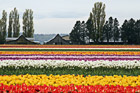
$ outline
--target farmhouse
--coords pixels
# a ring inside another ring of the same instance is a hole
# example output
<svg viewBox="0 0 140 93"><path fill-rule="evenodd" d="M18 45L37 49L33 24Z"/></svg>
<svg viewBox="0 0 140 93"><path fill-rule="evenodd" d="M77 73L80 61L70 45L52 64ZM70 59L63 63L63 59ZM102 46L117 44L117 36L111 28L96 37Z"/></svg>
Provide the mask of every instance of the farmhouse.
<svg viewBox="0 0 140 93"><path fill-rule="evenodd" d="M47 42L43 43L45 44L52 45L69 45L70 43L69 44L69 39L67 37L67 39L63 37L61 37L58 33L55 37Z"/></svg>
<svg viewBox="0 0 140 93"><path fill-rule="evenodd" d="M6 38L6 43L4 44L40 44L35 42L34 43L34 38L27 38L22 35L17 38Z"/></svg>

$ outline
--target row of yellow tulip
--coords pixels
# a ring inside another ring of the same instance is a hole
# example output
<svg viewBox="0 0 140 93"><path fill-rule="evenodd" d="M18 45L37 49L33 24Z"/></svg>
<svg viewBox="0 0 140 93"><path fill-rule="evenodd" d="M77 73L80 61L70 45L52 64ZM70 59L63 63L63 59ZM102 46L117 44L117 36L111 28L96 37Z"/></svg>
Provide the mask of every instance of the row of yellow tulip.
<svg viewBox="0 0 140 93"><path fill-rule="evenodd" d="M59 55L57 54L66 55L140 55L140 52L138 51L0 51L0 54L19 54L17 55L22 54L33 54L38 55L39 54L44 55L42 54L53 55Z"/></svg>
<svg viewBox="0 0 140 93"><path fill-rule="evenodd" d="M62 86L73 84L76 85L101 85L103 86L108 85L112 85L117 86L115 85L128 86L136 86L140 85L140 76L125 76L127 75L121 76L116 75L112 76L90 76L90 75L85 77L82 75L74 76L76 75L48 75L50 76L44 75L33 75L25 74L27 75L23 75L15 76L17 75L5 76L0 76L0 83L4 84L5 85L15 85L19 84L20 85L25 83L27 85L43 85L52 86L56 86L56 87L61 85Z"/></svg>

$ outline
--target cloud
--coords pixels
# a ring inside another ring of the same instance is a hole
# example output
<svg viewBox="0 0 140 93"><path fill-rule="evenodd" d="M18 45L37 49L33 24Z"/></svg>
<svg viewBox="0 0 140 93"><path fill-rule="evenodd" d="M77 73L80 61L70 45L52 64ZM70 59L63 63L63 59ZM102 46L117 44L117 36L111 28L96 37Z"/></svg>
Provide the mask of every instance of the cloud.
<svg viewBox="0 0 140 93"><path fill-rule="evenodd" d="M129 18L139 19L140 17L140 5L139 7L140 0L0 0L0 15L1 17L2 10L6 10L8 13L15 8L16 6L18 10L20 15L21 30L22 28L22 16L25 9L32 9L34 12L34 21L35 33L69 33L72 29L76 21L79 20L83 21L84 20L86 21L92 9L95 2L102 2L106 4L106 21L111 16L118 18L120 25L122 24L125 19L131 19Z"/></svg>
<svg viewBox="0 0 140 93"><path fill-rule="evenodd" d="M56 13L53 13L48 17L53 18L79 18L87 16L87 14L80 12L60 12Z"/></svg>
<svg viewBox="0 0 140 93"><path fill-rule="evenodd" d="M60 33L59 34L63 33L67 34L70 33L73 27L77 20L87 20L87 17L82 17L84 18L52 18L38 19L37 20L35 19L34 23L35 29L35 33L36 33L40 34L38 33L50 34L55 33L56 34Z"/></svg>

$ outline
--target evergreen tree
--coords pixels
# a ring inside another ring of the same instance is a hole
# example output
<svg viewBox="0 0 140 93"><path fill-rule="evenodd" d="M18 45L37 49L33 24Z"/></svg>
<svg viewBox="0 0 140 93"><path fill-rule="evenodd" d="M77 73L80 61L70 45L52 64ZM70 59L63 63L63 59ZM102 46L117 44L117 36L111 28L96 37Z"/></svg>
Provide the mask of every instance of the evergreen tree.
<svg viewBox="0 0 140 93"><path fill-rule="evenodd" d="M10 12L9 16L9 20L8 33L8 37L12 37L12 22L13 24L12 16L12 12Z"/></svg>
<svg viewBox="0 0 140 93"><path fill-rule="evenodd" d="M114 21L112 17L110 17L109 20L109 39L110 41L113 37L113 21Z"/></svg>
<svg viewBox="0 0 140 93"><path fill-rule="evenodd" d="M132 17L128 22L127 27L128 28L127 31L128 35L127 33L128 37L127 35L128 39L127 37L128 41L128 44L134 44L136 41L136 35L134 27L135 25L135 21Z"/></svg>
<svg viewBox="0 0 140 93"><path fill-rule="evenodd" d="M82 23L79 21L77 21L73 29L70 34L70 38L72 42L72 43L79 44L85 44L89 43L88 40L89 39L88 36L88 31L86 27L88 26L86 24L83 20Z"/></svg>
<svg viewBox="0 0 140 93"><path fill-rule="evenodd" d="M117 19L117 18L114 19L113 28L113 38L114 42L119 40L120 33L119 26L118 28L119 24L119 23Z"/></svg>
<svg viewBox="0 0 140 93"><path fill-rule="evenodd" d="M107 20L103 28L103 33L104 41L106 38L107 42L108 43L109 43L109 39L110 41L113 36L113 18L111 16L108 21Z"/></svg>
<svg viewBox="0 0 140 93"><path fill-rule="evenodd" d="M33 37L34 32L33 21L33 11L30 9L28 9L24 12L23 17L23 35L26 37Z"/></svg>
<svg viewBox="0 0 140 93"><path fill-rule="evenodd" d="M14 10L12 14L13 14L12 18L13 16L12 20L13 18L13 37L18 37L20 34L20 29L19 16L18 12L16 8L14 8Z"/></svg>
<svg viewBox="0 0 140 93"><path fill-rule="evenodd" d="M85 22L83 20L82 23L81 23L79 32L80 36L79 35L80 39L80 44L86 44L87 42L88 37L87 34L88 34Z"/></svg>
<svg viewBox="0 0 140 93"><path fill-rule="evenodd" d="M136 42L136 37L135 24L135 20L131 18L129 21L125 20L121 28L121 34L122 40L126 43L131 44L135 44Z"/></svg>
<svg viewBox="0 0 140 93"><path fill-rule="evenodd" d="M70 39L73 44L76 44L74 43L79 44L80 44L81 40L80 42L80 30L81 22L80 21L76 21L76 23L72 30L70 34Z"/></svg>
<svg viewBox="0 0 140 93"><path fill-rule="evenodd" d="M92 13L90 13L90 17L88 19L86 23L86 27L88 31L87 30L87 35L89 39L89 43L90 42L90 38L91 40L92 38L95 43L95 34L94 30L93 25Z"/></svg>
<svg viewBox="0 0 140 93"><path fill-rule="evenodd" d="M107 44L109 42L110 36L110 35L109 22L107 20L103 28L104 35L103 33L104 40L107 40Z"/></svg>
<svg viewBox="0 0 140 93"><path fill-rule="evenodd" d="M127 39L127 34L128 36L127 30L127 26L128 22L129 21L125 20L121 28L121 40L126 44L128 42Z"/></svg>
<svg viewBox="0 0 140 93"><path fill-rule="evenodd" d="M136 44L140 44L140 20L137 20L135 24L135 29L136 35L135 39L136 37Z"/></svg>
<svg viewBox="0 0 140 93"><path fill-rule="evenodd" d="M94 4L94 8L92 10L92 15L93 23L93 27L95 31L95 42L97 43L101 40L103 32L103 28L105 21L105 15L106 17L105 10L105 4L102 3L102 2L98 2ZM93 38L94 40L94 35Z"/></svg>

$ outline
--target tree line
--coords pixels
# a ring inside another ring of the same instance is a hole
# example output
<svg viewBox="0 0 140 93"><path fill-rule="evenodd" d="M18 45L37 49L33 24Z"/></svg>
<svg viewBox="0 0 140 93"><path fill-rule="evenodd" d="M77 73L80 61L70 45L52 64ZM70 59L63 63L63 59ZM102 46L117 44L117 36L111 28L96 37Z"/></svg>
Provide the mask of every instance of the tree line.
<svg viewBox="0 0 140 93"><path fill-rule="evenodd" d="M4 9L2 13L2 18L0 20L0 43L2 44L6 42L6 37L12 38L15 37L13 38L19 37L20 33L20 28L19 15L18 11L15 7L14 10L11 11L9 15L9 24L7 28L7 13ZM33 11L30 9L26 9L24 13L23 14L23 22L22 20L23 25L22 30L23 28L23 32L22 34L26 37L33 37L34 31L33 15Z"/></svg>
<svg viewBox="0 0 140 93"><path fill-rule="evenodd" d="M119 22L117 18L109 17L109 19L107 20L105 20L106 16L105 11L105 4L104 4L101 2L97 2L96 4L95 2L93 9L92 7L92 12L91 12L89 17L87 21L77 21L72 30L70 34L70 38L72 43L75 44L103 44L105 41L105 44L118 44L116 43L121 42L121 44L140 44L140 20L137 20L137 21L132 18L129 20L125 20L121 27L120 25L119 27Z"/></svg>

